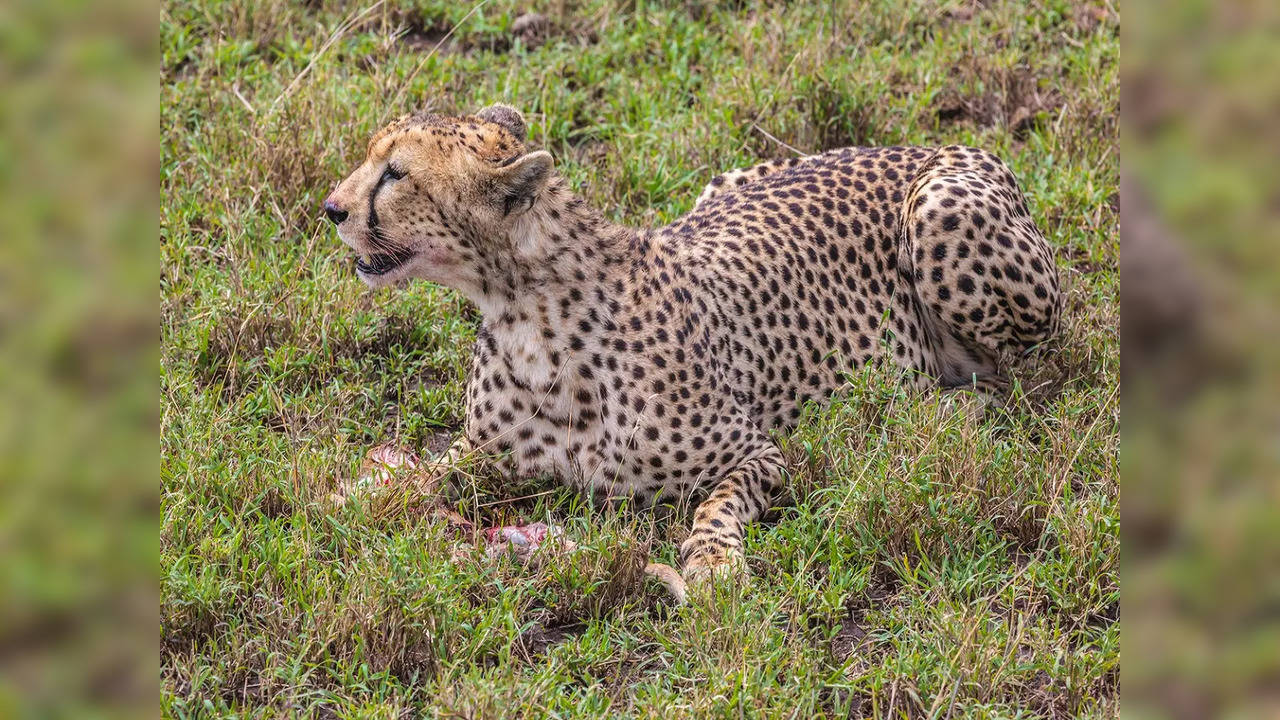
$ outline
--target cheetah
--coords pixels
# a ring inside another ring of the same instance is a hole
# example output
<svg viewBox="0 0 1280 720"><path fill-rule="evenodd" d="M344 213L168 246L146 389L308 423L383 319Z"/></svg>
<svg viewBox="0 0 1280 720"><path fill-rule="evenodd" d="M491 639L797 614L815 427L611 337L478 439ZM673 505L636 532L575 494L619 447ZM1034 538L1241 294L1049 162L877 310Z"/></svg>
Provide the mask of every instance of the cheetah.
<svg viewBox="0 0 1280 720"><path fill-rule="evenodd" d="M363 164L339 184L322 206L343 242L355 251L357 276L374 289L415 277L454 288L476 305L482 315L466 388L464 432L431 468L440 476L462 458L481 454L504 476L556 478L595 498L649 504L698 500L689 537L679 547L683 576L692 584L741 566L744 529L770 506L785 479L785 462L772 433L794 426L806 402L822 402L842 386L849 374L873 362L893 362L916 388L981 387L1002 382L1002 361L1047 340L1058 330L1063 301L1056 265L1012 172L990 152L963 146L844 148L731 172L712 181L691 212L658 229L635 229L614 223L575 195L547 152L526 147L526 121L513 107L497 105L460 117L421 113L397 119L371 138Z"/></svg>

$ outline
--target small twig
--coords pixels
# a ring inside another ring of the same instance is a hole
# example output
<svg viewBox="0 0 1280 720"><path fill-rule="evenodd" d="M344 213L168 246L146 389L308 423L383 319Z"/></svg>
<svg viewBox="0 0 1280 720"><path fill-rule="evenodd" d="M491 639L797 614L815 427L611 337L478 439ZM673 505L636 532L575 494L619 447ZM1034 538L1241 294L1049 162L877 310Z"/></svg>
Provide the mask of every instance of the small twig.
<svg viewBox="0 0 1280 720"><path fill-rule="evenodd" d="M776 99L776 90L770 97L764 106L752 119L750 123L753 127L758 122L771 107ZM797 51L779 77L779 83L789 75L800 55L804 53L804 47L801 50ZM746 140L738 147L739 152L747 147L747 140Z"/></svg>
<svg viewBox="0 0 1280 720"><path fill-rule="evenodd" d="M249 111L251 115L256 115L256 111L246 98L241 93L237 83L233 83L232 90L235 96L245 107Z"/></svg>
<svg viewBox="0 0 1280 720"><path fill-rule="evenodd" d="M803 158L812 154L798 149L774 136L754 122L753 121L752 127L767 138L799 155Z"/></svg>
<svg viewBox="0 0 1280 720"><path fill-rule="evenodd" d="M950 720L954 709L956 697L963 678L963 675L962 678L957 680L953 686L953 688L944 720Z"/></svg>

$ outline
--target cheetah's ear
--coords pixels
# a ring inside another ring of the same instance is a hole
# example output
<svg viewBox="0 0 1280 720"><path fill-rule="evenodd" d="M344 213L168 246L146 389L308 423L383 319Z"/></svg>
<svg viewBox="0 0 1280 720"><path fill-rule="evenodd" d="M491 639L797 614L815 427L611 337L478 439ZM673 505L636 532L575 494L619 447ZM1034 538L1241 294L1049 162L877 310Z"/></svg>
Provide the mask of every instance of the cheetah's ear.
<svg viewBox="0 0 1280 720"><path fill-rule="evenodd" d="M476 117L484 121L492 123L504 128L520 142L525 142L527 134L527 128L523 117L519 111L512 107L504 104L495 104L477 112Z"/></svg>
<svg viewBox="0 0 1280 720"><path fill-rule="evenodd" d="M504 216L522 213L530 208L551 180L553 164L552 156L547 151L536 151L524 155L497 169L492 181L496 201L502 205Z"/></svg>

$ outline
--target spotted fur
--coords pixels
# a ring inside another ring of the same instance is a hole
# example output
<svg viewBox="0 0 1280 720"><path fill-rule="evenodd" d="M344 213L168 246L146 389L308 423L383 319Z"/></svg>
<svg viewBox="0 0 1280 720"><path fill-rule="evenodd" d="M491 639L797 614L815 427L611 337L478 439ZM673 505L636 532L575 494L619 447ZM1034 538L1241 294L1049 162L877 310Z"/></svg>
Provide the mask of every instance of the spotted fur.
<svg viewBox="0 0 1280 720"><path fill-rule="evenodd" d="M326 200L344 241L362 255L392 257L394 268L360 273L374 287L416 276L456 287L483 311L466 393L465 430L447 459L483 449L505 474L553 476L599 498L629 498L647 503L702 498L681 553L687 577L698 577L739 560L744 529L769 506L783 481L784 459L769 433L793 426L805 401L822 401L843 384L845 375L881 358L893 362L919 387L998 384L998 359L1042 342L1056 332L1061 308L1059 280L1049 247L1029 215L1025 200L1011 172L994 155L971 147L847 148L728 173L713 181L693 211L665 227L644 231L616 225L577 198L551 167L548 154L525 149L523 120L512 109L497 105L471 117L416 116L398 121L374 137L365 163Z"/></svg>

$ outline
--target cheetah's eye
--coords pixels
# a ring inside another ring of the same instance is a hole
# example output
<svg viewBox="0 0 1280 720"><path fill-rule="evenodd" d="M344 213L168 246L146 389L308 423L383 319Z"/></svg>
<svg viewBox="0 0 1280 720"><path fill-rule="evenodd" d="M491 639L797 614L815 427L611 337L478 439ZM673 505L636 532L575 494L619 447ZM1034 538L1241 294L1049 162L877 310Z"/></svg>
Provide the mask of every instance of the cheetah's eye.
<svg viewBox="0 0 1280 720"><path fill-rule="evenodd" d="M385 169L381 179L381 182L393 181L401 179L407 174L404 171L389 164Z"/></svg>

